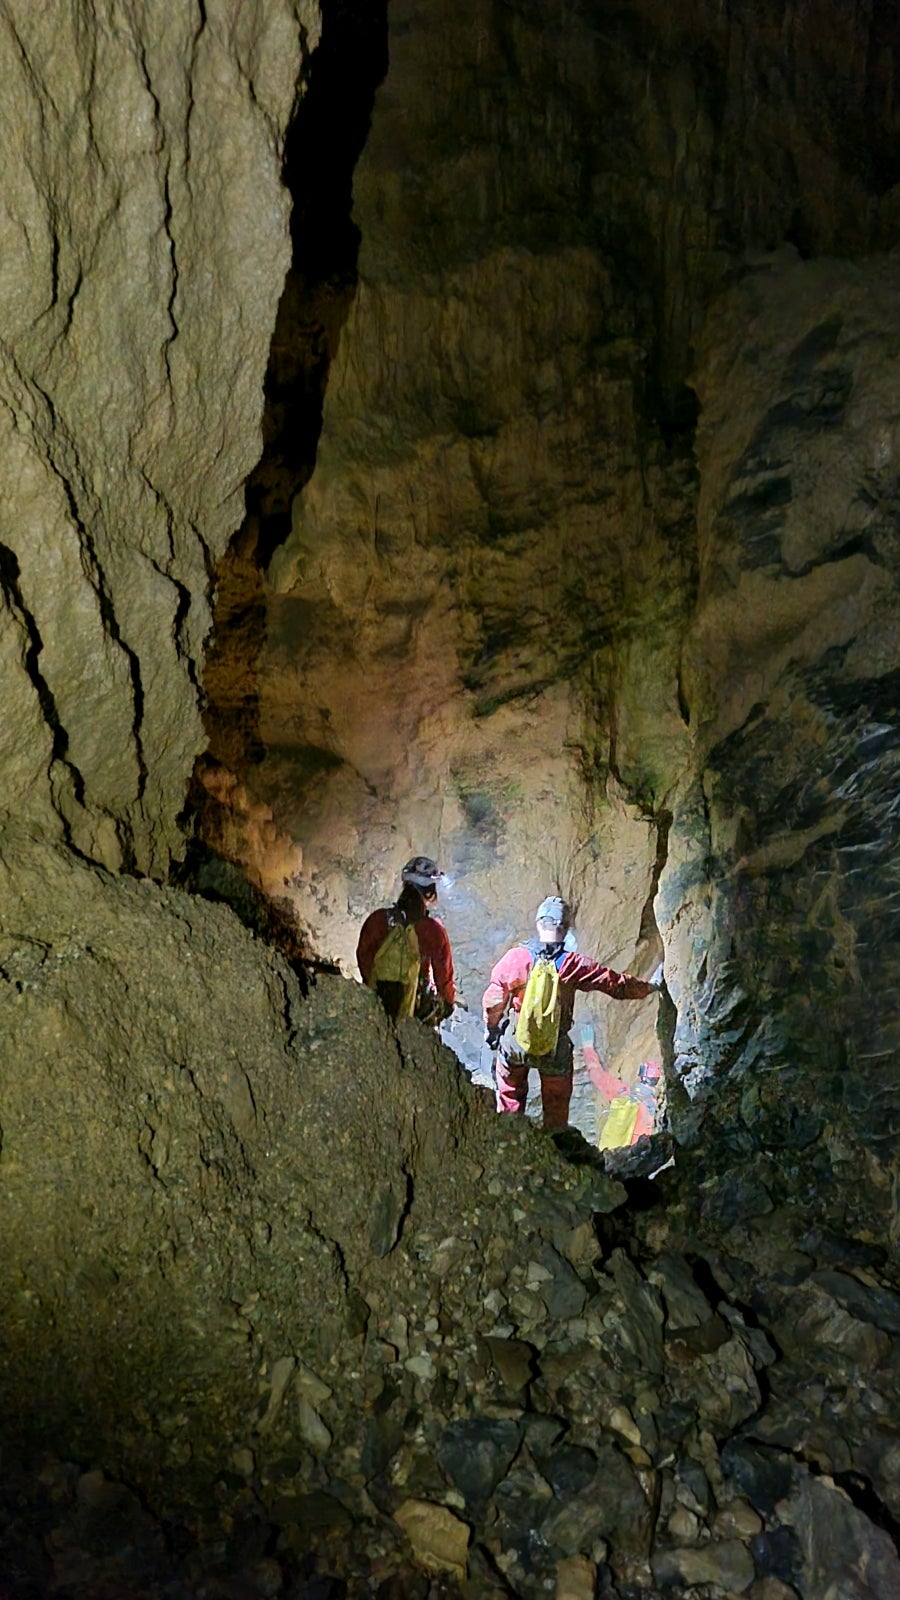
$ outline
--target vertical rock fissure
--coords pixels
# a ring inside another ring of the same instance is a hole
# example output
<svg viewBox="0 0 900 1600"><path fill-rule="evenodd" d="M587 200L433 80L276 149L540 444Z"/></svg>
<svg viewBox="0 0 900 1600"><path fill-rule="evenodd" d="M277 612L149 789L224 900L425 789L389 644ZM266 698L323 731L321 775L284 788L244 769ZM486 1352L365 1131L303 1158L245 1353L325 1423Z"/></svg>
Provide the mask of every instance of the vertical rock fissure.
<svg viewBox="0 0 900 1600"><path fill-rule="evenodd" d="M14 552L7 547L0 545L0 590L10 613L18 619L28 642L23 657L26 670L35 690L44 720L51 734L51 757L53 762L60 762L70 775L75 796L80 805L84 803L84 781L82 775L67 757L69 741L67 732L62 723L52 691L40 670L38 663L44 645L35 620L27 608L21 591L19 563Z"/></svg>
<svg viewBox="0 0 900 1600"><path fill-rule="evenodd" d="M353 173L368 133L375 92L387 69L387 0L322 0L322 37L310 60L308 79L285 141L283 180L292 198L292 258L277 314L266 380L262 455L246 486L246 517L219 566L212 633L208 643L205 679L207 702L205 721L212 757L241 771L265 754L258 727L257 661L266 636L266 604L261 573L290 530L292 501L313 472L322 422L323 401L333 354L356 290L359 233L351 217Z"/></svg>
<svg viewBox="0 0 900 1600"><path fill-rule="evenodd" d="M279 308L266 384L265 450L246 492L248 515L257 519L257 561L264 567L290 528L292 499L312 474L321 427L323 402L331 360L356 289L359 232L351 216L353 174L368 133L375 91L387 68L387 0L322 0L322 38L311 59L308 83L286 138L283 176L294 202L291 225L293 257Z"/></svg>
<svg viewBox="0 0 900 1600"><path fill-rule="evenodd" d="M94 541L86 523L80 515L74 488L51 455L50 464L62 487L72 520L79 539L83 572L95 595L103 624L109 637L125 655L131 684L133 713L132 729L137 769L137 783L135 799L139 803L146 790L148 771L143 744L144 694L139 655L124 639ZM123 821L122 830L128 840L128 854L133 854L130 826Z"/></svg>

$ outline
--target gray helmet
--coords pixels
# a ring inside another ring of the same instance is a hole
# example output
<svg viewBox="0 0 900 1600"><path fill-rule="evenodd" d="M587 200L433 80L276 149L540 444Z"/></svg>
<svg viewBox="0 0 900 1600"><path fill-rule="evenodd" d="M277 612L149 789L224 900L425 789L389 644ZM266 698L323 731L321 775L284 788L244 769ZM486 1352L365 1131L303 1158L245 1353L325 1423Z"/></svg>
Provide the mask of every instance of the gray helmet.
<svg viewBox="0 0 900 1600"><path fill-rule="evenodd" d="M402 870L401 875L402 882L413 886L423 892L432 891L436 892L437 886L442 876L441 871L436 862L430 858L422 856L417 856L408 861Z"/></svg>
<svg viewBox="0 0 900 1600"><path fill-rule="evenodd" d="M536 923L549 923L561 928L567 928L569 920L568 910L562 898L554 896L544 899L538 907L535 918Z"/></svg>

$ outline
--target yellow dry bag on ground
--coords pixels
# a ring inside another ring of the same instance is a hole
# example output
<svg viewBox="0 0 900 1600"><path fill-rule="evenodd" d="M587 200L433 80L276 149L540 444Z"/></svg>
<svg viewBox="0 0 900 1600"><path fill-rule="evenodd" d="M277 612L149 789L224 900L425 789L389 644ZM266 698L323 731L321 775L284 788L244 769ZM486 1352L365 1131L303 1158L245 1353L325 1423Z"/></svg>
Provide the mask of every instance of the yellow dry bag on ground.
<svg viewBox="0 0 900 1600"><path fill-rule="evenodd" d="M555 1051L559 1034L560 1019L558 967L555 960L538 955L534 960L526 983L515 1031L516 1043L525 1054L540 1057L551 1055Z"/></svg>
<svg viewBox="0 0 900 1600"><path fill-rule="evenodd" d="M419 942L414 924L407 924L398 918L392 925L376 953L367 985L376 990L382 985L392 985L398 1008L389 1007L395 1017L411 1017L415 1010L420 964Z"/></svg>

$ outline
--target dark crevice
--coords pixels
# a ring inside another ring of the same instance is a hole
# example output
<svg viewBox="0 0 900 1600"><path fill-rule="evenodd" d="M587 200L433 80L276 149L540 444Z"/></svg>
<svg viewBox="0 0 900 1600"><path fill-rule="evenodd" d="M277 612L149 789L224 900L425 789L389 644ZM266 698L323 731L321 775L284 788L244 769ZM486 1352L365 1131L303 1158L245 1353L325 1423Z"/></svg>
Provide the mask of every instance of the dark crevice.
<svg viewBox="0 0 900 1600"><path fill-rule="evenodd" d="M375 91L387 69L387 0L322 0L322 37L311 58L308 83L286 138L283 177L293 201L291 228L293 255L277 317L267 377L263 456L247 485L247 513L255 524L257 562L264 568L289 532L293 498L309 479L315 463L330 365L356 289L359 231L352 219L352 177L368 134Z"/></svg>
<svg viewBox="0 0 900 1600"><path fill-rule="evenodd" d="M896 86L900 63L900 14L894 0L873 0L870 17L865 79L865 108L861 126L854 130L857 136L853 142L854 154L864 153L862 159L865 176L877 196L888 194L900 181L900 150L896 136Z"/></svg>
<svg viewBox="0 0 900 1600"><path fill-rule="evenodd" d="M123 638L93 540L81 515L72 483L54 458L50 456L47 461L63 492L72 523L78 534L82 570L95 595L102 623L109 637L121 650L127 661L132 693L133 713L132 728L138 774L136 800L139 804L145 792L149 775L143 745L144 694L139 657ZM137 862L131 823L122 818L116 829L121 849L123 871L135 871ZM39 387L37 391L46 408L51 427L65 435L66 431L60 424L51 396Z"/></svg>
<svg viewBox="0 0 900 1600"><path fill-rule="evenodd" d="M322 34L308 64L308 77L285 141L283 180L292 198L291 234L293 255L276 318L265 385L262 456L246 484L246 516L217 572L213 631L207 647L206 684L209 696L205 716L211 754L219 761L245 769L262 759L255 663L266 636L267 612L262 573L291 530L292 502L311 476L316 459L330 365L356 290L359 231L351 218L353 173L368 135L375 92L387 69L387 0L322 0Z"/></svg>
<svg viewBox="0 0 900 1600"><path fill-rule="evenodd" d="M176 589L178 601L173 622L173 633L179 659L184 663L189 680L200 698L202 694L202 688L197 675L197 665L192 655L185 645L185 630L192 603L192 594L187 586L174 578L170 578Z"/></svg>
<svg viewBox="0 0 900 1600"><path fill-rule="evenodd" d="M211 902L227 904L239 919L256 937L278 950L299 981L301 993L305 998L318 973L338 974L339 968L333 963L320 960L309 950L289 906L270 897L250 882L242 868L194 837L188 841L183 860L173 869L170 883ZM188 807L180 820L186 831L190 828L191 820L200 804L189 795ZM284 996L288 1007L284 1017L286 1032L292 1034L288 997Z"/></svg>
<svg viewBox="0 0 900 1600"><path fill-rule="evenodd" d="M170 349L178 334L175 311L179 282L179 273L175 239L172 228L173 210L170 176L170 161L164 158L166 143L159 99L153 87L145 51L138 36L133 34L134 44L146 91L152 104L154 124L156 129L161 163L163 200L164 204L163 221L165 236L168 242L172 270L171 283L166 305L166 312L171 332L163 344L163 355L168 379L171 387ZM201 33L205 18L202 5L200 5L201 27L196 37Z"/></svg>
<svg viewBox="0 0 900 1600"><path fill-rule="evenodd" d="M862 534L852 536L833 549L799 566L789 567L782 561L779 570L779 575L792 580L801 579L813 572L827 566L841 563L861 554L874 565L884 567L886 562L870 538Z"/></svg>
<svg viewBox="0 0 900 1600"><path fill-rule="evenodd" d="M869 1480L859 1472L851 1470L843 1473L836 1472L831 1475L836 1486L845 1493L857 1511L861 1512L872 1524L887 1533L900 1551L900 1520L893 1515L885 1503L878 1495Z"/></svg>
<svg viewBox="0 0 900 1600"><path fill-rule="evenodd" d="M96 595L102 621L107 634L122 651L127 661L132 690L133 712L133 733L138 770L137 801L142 798L146 788L148 773L142 741L142 730L144 714L144 695L139 656L124 640L94 547L86 526L80 515L72 486L56 465L51 463L65 494L72 521L79 534L84 572ZM134 868L135 856L130 824L123 822L121 828L124 870L129 871Z"/></svg>
<svg viewBox="0 0 900 1600"><path fill-rule="evenodd" d="M6 546L0 546L0 589L8 607L19 619L28 639L24 660L26 672L35 690L44 720L51 733L52 760L64 765L71 778L76 799L79 804L84 804L84 781L80 772L67 758L69 739L59 715L54 696L39 667L39 658L43 649L43 642L35 620L28 610L23 598L20 582L20 570L16 554Z"/></svg>
<svg viewBox="0 0 900 1600"><path fill-rule="evenodd" d="M667 862L669 836L673 821L672 813L662 809L655 818L656 834L656 850L650 885L642 913L638 941L654 945L661 950L661 940L655 914L654 904L663 870Z"/></svg>
<svg viewBox="0 0 900 1600"><path fill-rule="evenodd" d="M187 72L188 102L185 126L185 173L189 177L192 161L192 123L195 106L193 87L199 42L207 27L207 15L204 0L198 0L197 10L198 24L191 39L189 63Z"/></svg>

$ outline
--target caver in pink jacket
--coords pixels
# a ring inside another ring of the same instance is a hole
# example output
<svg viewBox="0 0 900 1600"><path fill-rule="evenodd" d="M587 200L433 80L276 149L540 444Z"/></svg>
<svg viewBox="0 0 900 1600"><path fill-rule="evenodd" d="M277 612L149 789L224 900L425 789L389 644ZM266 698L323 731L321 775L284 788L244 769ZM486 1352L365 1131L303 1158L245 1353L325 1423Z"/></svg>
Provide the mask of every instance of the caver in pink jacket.
<svg viewBox="0 0 900 1600"><path fill-rule="evenodd" d="M642 999L655 992L652 984L629 974L622 974L577 952L566 952L559 967L560 1033L567 1033L571 1026L576 992L602 992L616 999ZM492 1028L499 1023L509 1001L514 1015L518 1013L535 954L529 946L522 944L511 948L493 968L482 1001L485 1025Z"/></svg>

